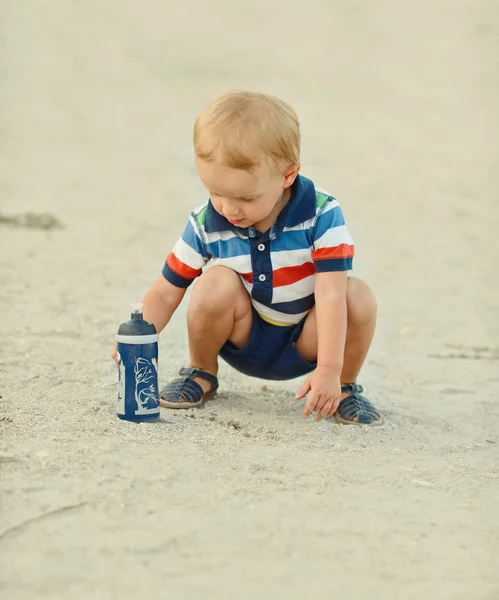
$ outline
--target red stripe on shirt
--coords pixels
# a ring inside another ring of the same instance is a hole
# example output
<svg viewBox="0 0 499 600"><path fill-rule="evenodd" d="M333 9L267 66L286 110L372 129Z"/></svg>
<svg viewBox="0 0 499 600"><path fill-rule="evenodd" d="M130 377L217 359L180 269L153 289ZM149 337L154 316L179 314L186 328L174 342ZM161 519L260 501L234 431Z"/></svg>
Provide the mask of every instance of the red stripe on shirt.
<svg viewBox="0 0 499 600"><path fill-rule="evenodd" d="M352 258L354 255L354 246L347 244L341 244L335 247L325 248L321 248L316 250L312 252L312 256L313 260L333 259Z"/></svg>
<svg viewBox="0 0 499 600"><path fill-rule="evenodd" d="M313 262L308 262L295 267L284 267L273 271L272 278L272 283L273 287L278 287L293 284L307 277L315 274L315 266ZM241 273L240 276L251 285L253 282L253 274L251 273Z"/></svg>
<svg viewBox="0 0 499 600"><path fill-rule="evenodd" d="M290 267L284 267L277 269L273 272L273 287L278 287L293 284L305 278L315 274L315 266L313 262L307 262L301 265Z"/></svg>
<svg viewBox="0 0 499 600"><path fill-rule="evenodd" d="M172 252L167 256L166 261L171 270L181 277L192 280L196 278L201 272L201 269L195 269L187 265L178 259Z"/></svg>

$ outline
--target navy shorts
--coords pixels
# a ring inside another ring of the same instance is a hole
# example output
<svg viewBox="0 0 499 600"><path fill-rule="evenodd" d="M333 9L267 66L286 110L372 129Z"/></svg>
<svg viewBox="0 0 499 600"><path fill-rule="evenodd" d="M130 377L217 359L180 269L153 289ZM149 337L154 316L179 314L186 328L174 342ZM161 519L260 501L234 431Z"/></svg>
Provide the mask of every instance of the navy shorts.
<svg viewBox="0 0 499 600"><path fill-rule="evenodd" d="M226 342L219 352L220 356L232 367L245 375L270 380L288 380L308 374L316 368L316 363L307 362L297 351L294 345L302 330L305 319L296 325L284 326L275 326L263 320L253 307L253 322L249 340L243 348L239 348L230 342Z"/></svg>

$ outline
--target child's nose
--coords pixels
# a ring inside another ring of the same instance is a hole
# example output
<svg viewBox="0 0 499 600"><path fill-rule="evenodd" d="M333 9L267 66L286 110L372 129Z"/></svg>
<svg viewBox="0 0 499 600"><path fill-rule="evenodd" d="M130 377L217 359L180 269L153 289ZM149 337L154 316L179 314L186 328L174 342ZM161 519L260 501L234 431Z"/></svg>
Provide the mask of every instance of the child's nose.
<svg viewBox="0 0 499 600"><path fill-rule="evenodd" d="M241 215L240 211L236 208L232 206L231 206L226 203L224 206L223 210L224 214L227 219L235 220L239 219Z"/></svg>

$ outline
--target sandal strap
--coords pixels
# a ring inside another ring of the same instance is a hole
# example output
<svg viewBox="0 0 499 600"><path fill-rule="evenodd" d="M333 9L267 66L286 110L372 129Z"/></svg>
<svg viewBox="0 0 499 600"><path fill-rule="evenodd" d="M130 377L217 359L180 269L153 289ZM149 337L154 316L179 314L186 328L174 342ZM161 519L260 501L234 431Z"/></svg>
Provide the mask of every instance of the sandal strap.
<svg viewBox="0 0 499 600"><path fill-rule="evenodd" d="M210 383L211 388L208 392L213 392L218 389L219 385L217 377L207 372L201 370L195 367L188 368L180 368L179 374L183 379L184 381L191 380L195 377L201 378Z"/></svg>
<svg viewBox="0 0 499 600"><path fill-rule="evenodd" d="M380 420L380 415L378 411L368 399L361 395L363 391L363 386L352 383L342 386L342 391L351 393L341 401L338 407L338 413L343 419L351 421L357 416L357 422L367 424L371 423L375 420Z"/></svg>
<svg viewBox="0 0 499 600"><path fill-rule="evenodd" d="M210 383L211 387L208 393L212 393L218 389L218 379L214 376L208 373L192 367L190 368L182 368L179 373L180 377L166 384L160 393L160 397L169 401L180 403L182 400L189 404L197 404L202 398L205 393L201 386L198 382L194 381L194 377L199 377L204 379Z"/></svg>
<svg viewBox="0 0 499 600"><path fill-rule="evenodd" d="M347 383L342 386L341 389L342 392L348 392L351 394L360 394L364 391L363 386L355 383Z"/></svg>
<svg viewBox="0 0 499 600"><path fill-rule="evenodd" d="M196 381L189 379L177 378L164 386L160 393L160 397L171 402L177 402L175 403L185 402L189 404L195 404L200 401L204 393L202 387Z"/></svg>

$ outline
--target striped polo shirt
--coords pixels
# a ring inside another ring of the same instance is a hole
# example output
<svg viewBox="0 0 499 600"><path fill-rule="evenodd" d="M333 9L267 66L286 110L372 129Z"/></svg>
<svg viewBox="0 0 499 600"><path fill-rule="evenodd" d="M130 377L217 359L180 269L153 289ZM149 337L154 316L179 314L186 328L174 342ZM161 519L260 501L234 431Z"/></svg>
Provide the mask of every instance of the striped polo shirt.
<svg viewBox="0 0 499 600"><path fill-rule="evenodd" d="M192 212L185 230L168 256L163 269L163 276L175 286L185 288L205 269L217 265L223 265L237 272L251 299L254 308L264 320L275 325L285 326L299 323L314 305L314 292L315 276L316 272L345 271L351 269L354 252L353 242L347 230L340 205L330 194L314 186L312 181L299 175L292 186L290 199L269 231L262 233L251 227L238 229L217 212L210 201Z"/></svg>

